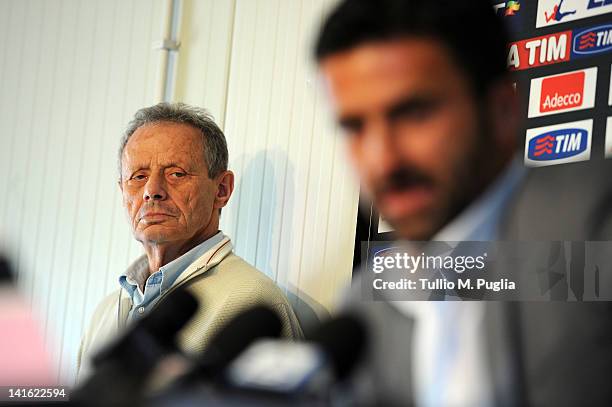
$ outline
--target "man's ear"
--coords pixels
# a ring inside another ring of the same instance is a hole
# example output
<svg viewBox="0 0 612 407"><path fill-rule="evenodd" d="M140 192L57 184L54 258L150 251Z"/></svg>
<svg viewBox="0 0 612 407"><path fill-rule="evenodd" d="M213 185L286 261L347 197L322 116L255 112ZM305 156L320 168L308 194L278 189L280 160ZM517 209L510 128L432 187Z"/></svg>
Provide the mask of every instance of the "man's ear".
<svg viewBox="0 0 612 407"><path fill-rule="evenodd" d="M509 78L505 78L492 85L488 93L487 104L487 108L489 115L489 121L499 146L503 149L507 151L515 149L518 137L518 133L521 118L519 114L520 109L518 96L515 84Z"/></svg>
<svg viewBox="0 0 612 407"><path fill-rule="evenodd" d="M217 188L214 205L214 208L222 208L226 206L230 198L234 188L234 175L232 171L226 170L217 177Z"/></svg>

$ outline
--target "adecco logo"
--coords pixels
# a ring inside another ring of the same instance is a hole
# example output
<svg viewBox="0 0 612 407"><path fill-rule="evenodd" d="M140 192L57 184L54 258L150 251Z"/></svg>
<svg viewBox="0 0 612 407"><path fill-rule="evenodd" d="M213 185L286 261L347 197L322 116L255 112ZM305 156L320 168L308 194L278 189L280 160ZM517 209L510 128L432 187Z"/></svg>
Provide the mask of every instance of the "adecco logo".
<svg viewBox="0 0 612 407"><path fill-rule="evenodd" d="M597 67L575 71L544 77L532 79L530 88L528 118L591 108L594 108L597 74Z"/></svg>
<svg viewBox="0 0 612 407"><path fill-rule="evenodd" d="M612 0L539 0L537 9L536 28L539 28L582 19L612 12Z"/></svg>
<svg viewBox="0 0 612 407"><path fill-rule="evenodd" d="M527 166L545 166L565 163L582 161L590 159L592 125L593 119L531 129L527 130L524 161Z"/></svg>

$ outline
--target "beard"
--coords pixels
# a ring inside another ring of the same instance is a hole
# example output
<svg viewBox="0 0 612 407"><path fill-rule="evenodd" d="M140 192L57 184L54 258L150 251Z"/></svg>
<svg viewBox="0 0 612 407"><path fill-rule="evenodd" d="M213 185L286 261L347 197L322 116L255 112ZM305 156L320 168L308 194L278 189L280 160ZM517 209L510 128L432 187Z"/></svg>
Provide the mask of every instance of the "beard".
<svg viewBox="0 0 612 407"><path fill-rule="evenodd" d="M401 163L389 174L371 189L372 196L379 209L384 196L390 193L400 193L421 187L427 190L433 190L436 195L435 202L422 211L395 220L380 210L382 216L396 229L396 233L399 237L411 240L429 240L463 211L480 196L499 174L503 167L499 164L505 162L505 157L497 143L491 127L485 118L485 114L481 114L477 123L477 130L474 137L470 137L460 157L451 160L450 165L445 168L446 174L435 174L409 163Z"/></svg>

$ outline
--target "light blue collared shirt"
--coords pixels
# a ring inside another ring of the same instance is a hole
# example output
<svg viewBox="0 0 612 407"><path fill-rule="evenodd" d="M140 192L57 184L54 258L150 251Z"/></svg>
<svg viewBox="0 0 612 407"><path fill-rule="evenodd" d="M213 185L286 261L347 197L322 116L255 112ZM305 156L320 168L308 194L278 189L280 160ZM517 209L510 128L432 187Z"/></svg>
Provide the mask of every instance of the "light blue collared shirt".
<svg viewBox="0 0 612 407"><path fill-rule="evenodd" d="M128 321L145 314L157 301L175 282L182 273L195 261L217 244L223 240L224 234L220 231L213 236L167 264L161 267L147 278L142 292L136 280L137 277L128 273L124 274L119 277L119 283L126 291L129 295L132 301L132 307L128 315Z"/></svg>

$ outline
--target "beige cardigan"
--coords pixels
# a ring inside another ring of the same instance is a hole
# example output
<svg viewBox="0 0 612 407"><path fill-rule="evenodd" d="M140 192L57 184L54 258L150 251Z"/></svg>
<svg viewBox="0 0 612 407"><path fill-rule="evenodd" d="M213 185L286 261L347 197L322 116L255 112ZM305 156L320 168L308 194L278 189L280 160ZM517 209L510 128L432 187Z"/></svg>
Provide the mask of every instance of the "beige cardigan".
<svg viewBox="0 0 612 407"><path fill-rule="evenodd" d="M284 294L272 280L237 256L232 253L232 244L227 236L222 241L214 246L185 270L162 298L179 286L184 286L200 301L199 308L195 315L179 333L178 338L179 347L186 353L201 353L209 341L225 324L239 313L256 304L265 304L276 310L283 324L283 336L291 338L301 338L302 332L293 310ZM120 289L102 300L95 311L90 324L82 339L77 362L77 381L81 381L89 375L91 369L90 358L121 331L126 326L128 313L132 306L131 299L124 289ZM142 256L129 267L131 268L148 267L146 256Z"/></svg>

